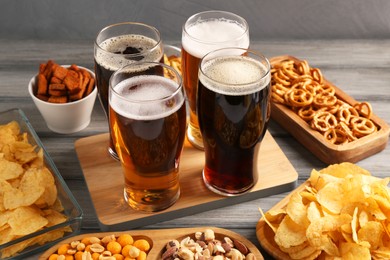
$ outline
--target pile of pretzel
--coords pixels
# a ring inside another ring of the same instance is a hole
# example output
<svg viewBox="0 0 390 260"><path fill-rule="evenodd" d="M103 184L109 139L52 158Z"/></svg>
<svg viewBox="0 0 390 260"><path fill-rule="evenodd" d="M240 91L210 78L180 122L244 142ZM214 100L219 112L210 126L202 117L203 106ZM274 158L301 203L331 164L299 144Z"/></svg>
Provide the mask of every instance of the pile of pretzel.
<svg viewBox="0 0 390 260"><path fill-rule="evenodd" d="M336 144L344 144L358 139L371 134L377 131L377 127L370 118L372 114L372 110L371 105L367 102L359 103L353 106L336 97L334 87L325 83L324 79L321 72L318 68L311 68L305 60L301 61L295 61L291 59L286 59L274 65L271 71L272 77L271 83L272 87L272 101L278 103L282 104L290 108L295 112L314 129L320 132L330 142Z"/></svg>

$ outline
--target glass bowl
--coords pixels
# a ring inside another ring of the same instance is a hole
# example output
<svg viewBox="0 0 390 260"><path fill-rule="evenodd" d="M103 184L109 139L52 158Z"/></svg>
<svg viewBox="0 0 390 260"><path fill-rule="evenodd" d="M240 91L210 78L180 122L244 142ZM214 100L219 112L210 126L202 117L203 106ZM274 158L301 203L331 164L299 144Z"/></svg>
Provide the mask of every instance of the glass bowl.
<svg viewBox="0 0 390 260"><path fill-rule="evenodd" d="M83 214L80 206L72 194L51 158L47 152L32 126L22 110L18 109L13 109L1 112L0 113L0 125L5 125L12 121L15 121L19 123L21 133L27 133L27 137L30 144L34 146L36 152L42 147L44 164L51 172L54 178L57 191L57 197L62 206L63 210L61 213L66 216L66 221L52 226L44 228L28 235L23 236L0 245L0 259L23 259L28 255L37 253L49 247L65 238L79 233ZM49 236L64 229L66 230L63 236L52 241L42 241L43 236ZM10 251L18 250L23 249L15 255L11 256L8 255ZM42 243L34 243L38 241Z"/></svg>

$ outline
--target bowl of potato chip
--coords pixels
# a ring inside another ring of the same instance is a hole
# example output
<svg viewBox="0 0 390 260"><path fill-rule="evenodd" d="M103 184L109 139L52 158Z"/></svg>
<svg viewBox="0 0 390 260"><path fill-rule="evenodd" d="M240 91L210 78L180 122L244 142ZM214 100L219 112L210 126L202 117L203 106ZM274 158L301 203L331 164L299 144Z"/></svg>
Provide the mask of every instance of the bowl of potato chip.
<svg viewBox="0 0 390 260"><path fill-rule="evenodd" d="M29 254L33 254L46 248L64 238L79 233L82 217L82 210L70 191L55 165L23 112L19 108L0 112L0 259L22 258Z"/></svg>
<svg viewBox="0 0 390 260"><path fill-rule="evenodd" d="M95 86L95 80L94 73L88 69L77 65L59 65L50 59L47 63L40 64L38 74L31 79L29 83L28 90L32 99L43 117L49 129L55 132L63 134L71 134L82 130L88 126L90 122L92 112L97 94L97 89Z"/></svg>
<svg viewBox="0 0 390 260"><path fill-rule="evenodd" d="M370 172L354 164L346 162L332 165L319 171L313 170L309 179L284 199L263 215L256 227L256 233L259 241L263 248L276 259L390 259L390 200L389 177L382 179L371 175Z"/></svg>

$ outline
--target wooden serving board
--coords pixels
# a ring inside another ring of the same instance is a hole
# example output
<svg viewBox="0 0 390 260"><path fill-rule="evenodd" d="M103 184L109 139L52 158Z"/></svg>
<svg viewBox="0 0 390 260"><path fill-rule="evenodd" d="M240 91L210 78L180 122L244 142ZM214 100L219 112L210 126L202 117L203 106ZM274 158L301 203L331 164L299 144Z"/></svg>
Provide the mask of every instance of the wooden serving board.
<svg viewBox="0 0 390 260"><path fill-rule="evenodd" d="M168 209L155 213L145 213L131 209L126 203L123 197L124 182L120 163L112 159L107 151L109 137L108 133L79 139L75 143L75 147L99 222L100 228L105 231L110 230L121 230L148 225L213 209L220 207L227 206L295 189L298 174L268 131L262 142L259 154L259 180L252 190L242 195L233 197L226 197L213 193L203 184L202 171L204 163L204 152L194 148L186 141L183 151L180 164L180 177L181 195L177 202Z"/></svg>
<svg viewBox="0 0 390 260"><path fill-rule="evenodd" d="M68 238L53 246L46 251L40 256L39 260L47 260L51 254L55 252L58 249L59 245L69 243L76 240L80 240L83 238L91 236L102 238L105 236L114 234L115 236L119 236L120 234L127 233L131 235L135 240L143 238L147 240L152 247L148 253L147 259L153 260L156 259L161 259L161 255L165 246L170 240L175 239L180 241L187 236L194 238L194 233L198 231L203 232L207 229L211 229L215 232L216 239L223 239L226 235L232 239L236 239L244 243L252 253L256 256L256 260L262 260L264 259L257 247L244 237L232 231L220 228L212 227L197 227L195 228L169 229L151 230L135 230L116 232L107 232L84 234Z"/></svg>
<svg viewBox="0 0 390 260"><path fill-rule="evenodd" d="M356 162L381 151L385 148L388 142L390 132L390 128L386 122L374 114L372 115L371 120L376 124L379 129L377 132L364 137L349 143L340 145L336 145L328 141L317 131L312 129L307 122L306 122L287 106L273 102L271 102L271 117L290 133L304 146L316 156L325 163L330 164L345 162ZM324 79L324 84L332 86L336 91L335 95L340 99L353 106L359 102L357 101L330 82ZM269 59L272 65L279 63L284 60L289 59L297 61L301 61L293 56L284 55Z"/></svg>
<svg viewBox="0 0 390 260"><path fill-rule="evenodd" d="M274 239L275 234L273 230L268 226L263 217L259 221L256 226L256 235L259 242L263 249L273 257L277 260L289 260L291 259L289 255L280 250ZM289 201L292 194L296 192L299 192L305 189L305 188L310 182L306 181L276 204L269 210L273 210L280 209L286 207Z"/></svg>

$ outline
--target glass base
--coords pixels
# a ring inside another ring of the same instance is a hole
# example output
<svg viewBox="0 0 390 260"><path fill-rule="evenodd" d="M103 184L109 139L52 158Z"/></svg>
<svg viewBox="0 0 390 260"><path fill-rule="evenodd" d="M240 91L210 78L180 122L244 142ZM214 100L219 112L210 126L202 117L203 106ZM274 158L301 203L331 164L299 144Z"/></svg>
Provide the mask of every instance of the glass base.
<svg viewBox="0 0 390 260"><path fill-rule="evenodd" d="M111 157L117 161L120 161L119 157L115 151L110 147L108 149L108 153L109 153Z"/></svg>
<svg viewBox="0 0 390 260"><path fill-rule="evenodd" d="M216 187L216 186L209 183L206 178L203 170L202 172L203 180L207 188L213 192L217 194L230 197L237 196L244 194L250 191L254 186L254 184L250 186L242 188L243 189L237 190L227 190L222 188Z"/></svg>
<svg viewBox="0 0 390 260"><path fill-rule="evenodd" d="M161 199L158 194L148 194L148 196L143 198L144 203L140 202L136 202L130 198L128 194L124 188L124 198L128 205L132 208L139 211L150 212L150 213L155 212L161 211L170 207L171 206L179 199L180 195L180 188L177 192L174 197L170 200L168 202L166 199L164 204L158 203ZM153 198L156 196L158 198ZM154 201L154 204L150 204L153 203Z"/></svg>
<svg viewBox="0 0 390 260"><path fill-rule="evenodd" d="M189 124L186 132L187 138L191 145L200 150L204 150L204 148L202 136L199 129L195 128Z"/></svg>

